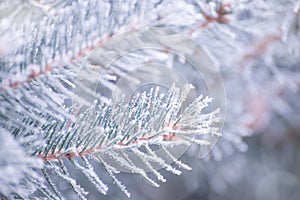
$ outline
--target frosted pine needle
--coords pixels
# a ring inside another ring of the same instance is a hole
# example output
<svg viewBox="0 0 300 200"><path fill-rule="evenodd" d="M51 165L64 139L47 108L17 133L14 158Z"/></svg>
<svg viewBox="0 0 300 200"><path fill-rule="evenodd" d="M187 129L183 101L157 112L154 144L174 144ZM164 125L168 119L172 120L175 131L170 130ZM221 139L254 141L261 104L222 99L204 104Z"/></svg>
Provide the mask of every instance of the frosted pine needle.
<svg viewBox="0 0 300 200"><path fill-rule="evenodd" d="M78 116L72 127L66 133L56 135L57 139L49 138L50 143L44 151L39 156L45 160L49 160L67 157L80 156L87 154L98 153L104 153L108 150L138 148L142 146L154 144L167 146L172 141L182 142L193 141L192 136L210 134L219 135L218 129L212 127L213 123L218 121L217 115L219 111L217 110L207 114L202 113L204 109L212 99L199 97L181 112L182 104L187 97L191 86L186 87L180 93L178 88L174 87L165 95L163 93L155 94L160 89L152 90L146 95L146 93L138 94L127 104L121 104L122 100L114 100L109 104L100 104L94 106ZM207 140L202 142L207 145Z"/></svg>
<svg viewBox="0 0 300 200"><path fill-rule="evenodd" d="M208 106L212 99L208 97L204 98L200 96L197 98L184 109L183 104L189 97L189 92L193 89L193 85L186 85L182 90L174 86L165 94L160 92L159 88L151 89L148 93L144 92L136 94L127 104L124 99L114 99L108 104L97 104L78 115L77 119L68 125L66 132L60 134L50 130L53 134L45 138L48 142L45 148L39 150L36 156L55 165L55 161L67 158L94 184L101 193L106 194L107 187L96 174L86 158L87 155L103 164L108 173L119 187L128 196L130 195L114 174L122 170L140 174L147 182L156 187L160 187L158 183L145 173L149 171L153 173L159 181L165 182L167 180L156 169L163 168L176 175L180 175L181 171L173 167L164 158L168 158L180 168L190 170L190 167L177 160L168 149L176 149L176 145L189 145L194 142L199 145L209 145L210 143L204 139L194 138L208 134L219 135L217 128L213 128L213 123L218 121L218 110L211 112L204 112ZM67 175L66 169L57 174L65 180ZM81 156L85 164L80 164L76 159ZM156 154L159 149L163 150L164 154ZM52 128L58 126L54 124ZM76 190L76 194L80 190ZM74 183L70 182L74 186Z"/></svg>

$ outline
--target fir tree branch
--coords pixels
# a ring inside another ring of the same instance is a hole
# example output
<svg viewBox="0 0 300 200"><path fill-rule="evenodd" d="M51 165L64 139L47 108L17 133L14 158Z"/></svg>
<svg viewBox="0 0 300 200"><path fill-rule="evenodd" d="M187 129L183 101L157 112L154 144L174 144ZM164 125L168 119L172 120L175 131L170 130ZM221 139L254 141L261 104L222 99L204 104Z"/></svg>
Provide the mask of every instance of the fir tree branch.
<svg viewBox="0 0 300 200"><path fill-rule="evenodd" d="M185 86L182 91L174 87L165 95L159 92L159 88L153 89L148 93L144 92L133 97L129 104L123 104L124 100L113 100L109 105L101 104L93 107L80 114L64 134L58 133L50 130L57 126L50 126L53 127L47 130L53 133L46 136L47 145L44 149L40 149L35 156L42 159L47 162L60 161L67 158L96 186L101 193L106 194L107 188L94 172L86 157L88 155L92 158L97 160L104 165L109 175L116 181L113 171L111 170L115 168L103 160L102 156L108 155L114 159L119 163L119 167L126 166L134 173L139 173L152 185L157 187L158 183L148 177L145 173L145 169L139 167L129 158L128 153L132 153L145 164L150 171L155 174L159 181L166 181L154 167L156 164L175 174L179 175L182 172L174 168L164 161L161 155L157 155L150 146L157 145L164 148L165 154L173 160L177 160L166 150L170 146L184 144L188 145L195 141L198 145L209 145L209 142L203 140L199 143L198 139L194 139L195 135L216 134L217 130L212 128L212 124L217 121L217 111L206 114L202 114L204 108L206 108L211 99L199 97L185 109L183 113L179 115L180 109L193 86ZM183 169L191 169L179 161L175 161ZM75 160L82 157L86 166L80 164ZM129 196L127 190L124 189L121 183L117 181L118 186ZM146 152L142 151L141 148L146 148Z"/></svg>

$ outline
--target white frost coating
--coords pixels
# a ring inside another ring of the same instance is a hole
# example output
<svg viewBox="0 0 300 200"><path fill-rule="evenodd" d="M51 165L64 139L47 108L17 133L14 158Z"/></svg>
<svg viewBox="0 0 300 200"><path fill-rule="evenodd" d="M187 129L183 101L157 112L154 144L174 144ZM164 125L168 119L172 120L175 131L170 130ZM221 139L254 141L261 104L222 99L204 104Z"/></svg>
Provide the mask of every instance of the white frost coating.
<svg viewBox="0 0 300 200"><path fill-rule="evenodd" d="M174 163L175 163L180 167L186 170L192 170L192 168L186 164L183 163L172 155L163 145L162 147L163 151L172 159Z"/></svg>
<svg viewBox="0 0 300 200"><path fill-rule="evenodd" d="M139 174L151 185L155 187L159 187L159 184L157 183L153 180L147 176L146 172L142 169L136 167L133 163L128 161L128 159L125 159L120 157L114 153L112 152L108 152L107 154L122 166L126 167L127 168L134 173L138 173Z"/></svg>
<svg viewBox="0 0 300 200"><path fill-rule="evenodd" d="M84 167L79 164L75 159L72 159L72 163L79 169L80 169L87 178L96 186L97 190L103 194L106 194L108 190L108 186L101 181L94 171L93 167L89 164L85 158L84 158L87 165L87 166Z"/></svg>
<svg viewBox="0 0 300 200"><path fill-rule="evenodd" d="M141 158L142 162L143 162L147 165L146 166L151 172L152 173L156 176L159 181L166 182L166 179L155 169L154 168L150 162L141 155L138 156Z"/></svg>
<svg viewBox="0 0 300 200"><path fill-rule="evenodd" d="M143 160L148 161L155 162L159 164L164 167L165 167L166 170L172 172L173 174L180 175L182 172L174 168L170 165L166 164L166 163L163 159L159 157L154 154L150 155L144 153L137 149L133 149L133 152L137 155Z"/></svg>
<svg viewBox="0 0 300 200"><path fill-rule="evenodd" d="M116 81L117 79L117 77L113 75L107 75L109 74L105 75L104 74L104 79L108 81Z"/></svg>
<svg viewBox="0 0 300 200"><path fill-rule="evenodd" d="M125 193L128 198L131 196L129 192L127 190L125 186L115 177L114 173L115 173L118 171L112 167L105 162L100 156L101 155L97 155L96 158L100 160L98 161L103 164L106 170L110 176L121 190L122 191Z"/></svg>
<svg viewBox="0 0 300 200"><path fill-rule="evenodd" d="M64 180L68 182L68 183L72 185L72 187L78 196L83 199L85 200L87 199L83 196L88 194L88 192L87 192L77 184L75 179L71 178L69 174L65 174L60 171L60 170L56 169L55 172L55 173Z"/></svg>

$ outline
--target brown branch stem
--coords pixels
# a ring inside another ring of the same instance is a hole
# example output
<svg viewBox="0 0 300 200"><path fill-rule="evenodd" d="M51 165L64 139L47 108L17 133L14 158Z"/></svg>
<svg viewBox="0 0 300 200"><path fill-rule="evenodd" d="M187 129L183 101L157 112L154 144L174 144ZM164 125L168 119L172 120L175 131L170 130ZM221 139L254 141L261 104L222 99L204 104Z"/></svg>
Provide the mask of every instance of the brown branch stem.
<svg viewBox="0 0 300 200"><path fill-rule="evenodd" d="M45 161L58 160L65 158L70 158L78 156L81 157L85 155L90 155L97 152L102 149L105 145L103 146L97 146L93 149L90 149L82 151L80 149L76 149L76 150L72 152L68 152L67 154L63 154L62 155L63 151L59 150L55 152L50 154L44 155L44 153L38 154L36 157L40 158ZM126 142L119 142L115 144L121 147L123 147L135 144L141 141L149 141L159 137L162 137L162 140L165 141L173 141L176 139L176 135L171 133L167 133L169 134L162 134L151 138L147 137L144 137L134 140L128 144Z"/></svg>
<svg viewBox="0 0 300 200"><path fill-rule="evenodd" d="M214 23L221 23L219 24L229 23L230 21L230 19L225 16L230 13L229 11L228 13L227 8L231 8L231 4L229 3L225 3L227 4L222 4L218 10L216 11L217 15L217 16L214 17L207 14L206 13L202 13L205 19L205 21L199 24L195 27L189 31L188 35L190 35L192 34L199 29L202 29L208 27L209 24Z"/></svg>
<svg viewBox="0 0 300 200"><path fill-rule="evenodd" d="M46 66L43 70L38 72L32 71L27 78L23 81L18 81L11 83L9 83L7 87L2 87L0 88L0 92L3 92L7 90L8 89L12 89L22 85L31 81L34 79L35 79L50 72L54 69L58 67L56 64L60 61L58 60L53 60L51 63ZM104 42L108 40L116 34L113 33L101 39L93 46L87 46L82 48L76 55L69 58L69 62L73 62L85 56L89 53L98 48L102 46Z"/></svg>

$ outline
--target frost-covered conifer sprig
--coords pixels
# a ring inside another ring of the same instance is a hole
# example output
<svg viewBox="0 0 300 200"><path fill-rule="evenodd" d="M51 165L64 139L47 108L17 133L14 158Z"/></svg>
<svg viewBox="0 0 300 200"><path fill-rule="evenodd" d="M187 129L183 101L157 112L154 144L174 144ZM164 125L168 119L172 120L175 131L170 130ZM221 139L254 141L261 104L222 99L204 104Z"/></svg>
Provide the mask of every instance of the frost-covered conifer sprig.
<svg viewBox="0 0 300 200"><path fill-rule="evenodd" d="M110 2L90 0L70 3L64 5L62 1L54 6L52 1L20 1L14 4L7 1L1 2L1 9L15 11L4 15L0 22L1 37L0 42L1 71L0 76L0 97L2 104L0 113L6 128L12 130L14 126L23 131L31 130L31 127L19 120L27 116L37 124L41 125L48 121L57 120L64 122L72 117L68 104L73 95L74 79L82 65L79 61L98 48L113 36L124 31L133 31L146 26L159 26L167 23L169 18L178 18L176 11L180 11L183 19L190 19L175 25L179 27L185 27L189 25L196 25L198 20L205 22L205 19L201 19L193 6L180 3L176 5L173 12L169 13L164 9L171 6L173 2L165 1L142 2L136 1L114 4ZM33 19L31 13L38 13L38 17ZM202 11L208 13L204 7ZM27 8L33 6L31 10ZM188 20L190 24L185 24Z"/></svg>
<svg viewBox="0 0 300 200"><path fill-rule="evenodd" d="M180 162L171 152L176 151L176 146L183 144L187 146L194 142L200 145L210 145L209 141L205 140L205 134L220 135L219 130L212 125L219 120L217 116L219 109L212 112L204 112L207 108L212 99L208 97L204 98L201 95L185 108L183 110L182 105L186 100L190 90L194 87L187 85L181 90L173 86L167 94L159 92L159 88L153 89L149 92L138 93L128 104L122 100L117 100L113 99L110 104L103 104L95 105L79 115L71 125L65 124L66 129L63 133L55 132L58 122L52 123L45 127L45 131L52 134L44 135L47 145L37 150L35 155L48 163L45 167L49 170L54 170L57 175L70 184L79 197L84 197L84 192L80 188L68 174L62 160L67 157L74 166L80 170L95 186L100 193L107 194L108 187L102 182L89 163L88 158L95 159L104 166L106 170L120 188L129 197L129 193L114 174L124 170L134 173L137 173L153 186L158 187L158 183L145 173L149 171L155 175L158 181L167 181L157 170L162 167L178 176L182 172L169 164L174 162L181 168L190 170L190 167ZM46 177L58 197L61 198L60 193L55 186L50 181L50 176ZM164 153L156 154L157 148L161 149ZM83 158L84 164L80 163L77 158Z"/></svg>
<svg viewBox="0 0 300 200"><path fill-rule="evenodd" d="M219 148L215 148L214 158L220 159L224 152L229 154L234 152L233 146L243 151L247 149L242 141L242 137L251 135L256 126L264 127L268 124L265 115L269 114L274 110L284 113L289 106L285 104L283 93L293 91L298 91L300 86L299 65L299 0L280 0L276 1L254 0L250 1L240 0L179 0L175 3L169 0L145 1L80 1L60 1L44 0L40 1L28 0L13 1L7 0L0 2L0 123L3 128L14 135L38 135L43 137L49 130L60 133L66 128L73 114L68 107L69 100L73 95L74 79L76 72L82 65L77 62L101 46L101 42L105 42L122 31L133 31L146 26L164 26L189 35L208 50L214 57L214 62L219 63L227 90L228 101L227 120L223 134L224 139ZM67 179L68 172L59 169L56 173ZM132 57L126 66L136 63L136 58ZM30 155L36 154L35 149L28 146ZM71 180L72 187L79 189ZM110 165L108 173L114 172ZM281 116L290 116L285 113Z"/></svg>
<svg viewBox="0 0 300 200"><path fill-rule="evenodd" d="M1 13L0 28L0 105L0 125L3 129L17 137L25 138L20 143L25 155L30 156L44 155L41 153L55 154L60 140L64 136L70 121L73 117L69 102L73 95L74 79L77 75L77 71L82 67L78 61L82 59L115 35L123 31L133 31L142 27L164 24L165 19L177 16L176 11L182 11L183 18L191 19L192 24L197 23L193 18L195 13L193 9L183 9L183 4L175 8L174 12L169 13L164 10L171 6L173 2L165 1L136 1L116 3L109 1L98 1L92 0L66 3L70 1L60 1L56 4L52 1L24 1L1 1L0 6ZM71 178L68 171L64 166L62 160L54 159L45 162L45 168L50 169L64 180L66 180L82 199L85 192L77 185L76 180ZM43 173L54 193L38 182L32 179L28 179L39 184L37 189L49 199L61 196L52 180L48 170L43 169ZM94 181L100 191L105 193L106 189L95 176L88 174L88 178ZM34 145L29 136L34 136L42 142ZM83 168L76 164L76 168L85 169L84 172L91 170L91 166L87 165ZM107 165L107 170L110 175L115 171L111 166ZM178 161L168 153L169 157L182 166L186 166ZM71 154L81 149L69 150ZM43 144L44 137L49 144ZM56 161L58 161L61 167L57 168ZM20 196L25 196L29 193L21 193ZM33 158L32 162L40 162ZM121 183L113 177L116 183ZM83 143L88 142L81 138ZM142 139L137 141L148 142ZM160 136L156 139L165 138ZM139 170L137 172L145 174ZM67 153L63 150L62 154ZM76 157L67 157L71 159Z"/></svg>

